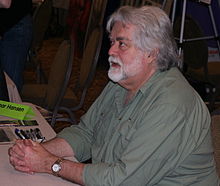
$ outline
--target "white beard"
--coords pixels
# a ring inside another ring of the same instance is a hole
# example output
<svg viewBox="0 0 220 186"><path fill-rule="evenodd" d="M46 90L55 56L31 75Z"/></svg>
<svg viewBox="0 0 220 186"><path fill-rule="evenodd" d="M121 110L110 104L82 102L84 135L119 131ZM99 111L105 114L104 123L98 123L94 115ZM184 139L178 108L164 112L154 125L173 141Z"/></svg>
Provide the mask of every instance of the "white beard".
<svg viewBox="0 0 220 186"><path fill-rule="evenodd" d="M126 77L124 72L123 69L123 65L120 59L116 58L112 56L109 56L108 62L109 60L110 67L108 71L108 76L112 81L117 82L118 82ZM114 63L116 63L118 65L120 66L114 67L111 65Z"/></svg>
<svg viewBox="0 0 220 186"><path fill-rule="evenodd" d="M134 60L133 62L126 66L124 66L124 65L120 59L112 56L109 56L109 59L108 59L110 66L108 73L108 76L112 81L117 82L118 82L129 77L135 76L137 74L142 70L141 57L138 55ZM112 66L113 63L117 64L117 67Z"/></svg>

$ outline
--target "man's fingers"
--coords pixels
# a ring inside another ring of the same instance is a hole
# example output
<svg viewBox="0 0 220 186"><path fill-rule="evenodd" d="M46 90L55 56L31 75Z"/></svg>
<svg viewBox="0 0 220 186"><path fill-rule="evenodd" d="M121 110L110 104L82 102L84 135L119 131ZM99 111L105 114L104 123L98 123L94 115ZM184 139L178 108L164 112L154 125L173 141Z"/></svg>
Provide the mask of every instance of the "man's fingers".
<svg viewBox="0 0 220 186"><path fill-rule="evenodd" d="M24 145L29 146L34 146L35 144L32 140L28 139L26 140L24 140Z"/></svg>
<svg viewBox="0 0 220 186"><path fill-rule="evenodd" d="M14 166L15 169L19 171L25 172L31 174L35 173L28 168L29 167L21 166Z"/></svg>
<svg viewBox="0 0 220 186"><path fill-rule="evenodd" d="M10 163L14 166L25 166L25 162L22 160L21 160L18 158L14 156L10 156L9 159Z"/></svg>
<svg viewBox="0 0 220 186"><path fill-rule="evenodd" d="M21 158L20 159L24 158L25 154L23 150L17 145L15 145L9 149L10 156L11 155L17 154L15 155Z"/></svg>
<svg viewBox="0 0 220 186"><path fill-rule="evenodd" d="M19 149L20 148L14 147L10 147L12 148L9 148L8 152L9 156L12 156L17 158L23 160L25 155L24 152Z"/></svg>

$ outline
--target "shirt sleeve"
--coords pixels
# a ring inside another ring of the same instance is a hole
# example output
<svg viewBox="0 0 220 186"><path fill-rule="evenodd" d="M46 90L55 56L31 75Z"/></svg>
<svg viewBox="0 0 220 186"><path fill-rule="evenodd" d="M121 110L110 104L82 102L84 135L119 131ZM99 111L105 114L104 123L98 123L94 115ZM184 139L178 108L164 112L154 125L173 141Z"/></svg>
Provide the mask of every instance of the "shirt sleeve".
<svg viewBox="0 0 220 186"><path fill-rule="evenodd" d="M113 163L105 163L89 164L85 166L83 175L85 184L93 186L120 185L124 185L128 186L133 185L152 185L156 184L166 175L171 171L192 151L195 146L195 139L191 136L190 127L192 126L187 117L177 108L170 104L162 104L164 105L159 105L147 113L142 114L145 116L140 119L140 123L137 124L137 128L130 134L125 135L124 138L127 144L117 162Z"/></svg>
<svg viewBox="0 0 220 186"><path fill-rule="evenodd" d="M103 100L107 93L109 93L109 90L112 89L113 84L109 83L105 88L101 94L92 105L89 109L86 114L81 117L78 125L73 125L62 130L62 131L56 136L64 139L69 143L73 150L75 154L76 159L81 162L87 160L92 157L91 156L91 144L94 139L93 132L94 127L97 122L99 118L96 116L100 115L102 104L103 106Z"/></svg>

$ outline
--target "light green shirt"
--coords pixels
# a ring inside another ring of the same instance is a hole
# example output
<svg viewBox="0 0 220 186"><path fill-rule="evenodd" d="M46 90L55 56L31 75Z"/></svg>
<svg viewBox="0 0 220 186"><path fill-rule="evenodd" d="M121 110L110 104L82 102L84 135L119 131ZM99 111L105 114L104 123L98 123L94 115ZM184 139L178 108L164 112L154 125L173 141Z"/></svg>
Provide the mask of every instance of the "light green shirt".
<svg viewBox="0 0 220 186"><path fill-rule="evenodd" d="M102 93L87 112L81 119L79 125L64 129L58 136L67 140L74 150L77 160L82 161L92 157L92 164L86 164L83 174L83 178L86 185L97 186L142 186L146 185L169 186L179 186L183 185L198 186L218 186L218 178L216 173L210 132L210 115L205 105L196 92L195 92L176 68L172 68L171 70L163 72L156 72L150 79L137 93L127 106L123 104L127 90L118 85L111 82L107 85Z"/></svg>

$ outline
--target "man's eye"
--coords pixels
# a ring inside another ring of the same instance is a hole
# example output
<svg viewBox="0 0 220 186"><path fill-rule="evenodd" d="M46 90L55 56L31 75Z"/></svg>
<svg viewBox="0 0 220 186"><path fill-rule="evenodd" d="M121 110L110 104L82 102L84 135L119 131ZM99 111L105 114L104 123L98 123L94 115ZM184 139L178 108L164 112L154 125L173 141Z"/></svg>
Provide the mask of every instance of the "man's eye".
<svg viewBox="0 0 220 186"><path fill-rule="evenodd" d="M119 42L119 46L121 47L125 47L127 45L123 42Z"/></svg>
<svg viewBox="0 0 220 186"><path fill-rule="evenodd" d="M110 41L110 44L111 46L114 45L115 42L114 41Z"/></svg>

